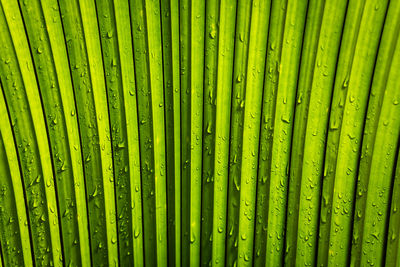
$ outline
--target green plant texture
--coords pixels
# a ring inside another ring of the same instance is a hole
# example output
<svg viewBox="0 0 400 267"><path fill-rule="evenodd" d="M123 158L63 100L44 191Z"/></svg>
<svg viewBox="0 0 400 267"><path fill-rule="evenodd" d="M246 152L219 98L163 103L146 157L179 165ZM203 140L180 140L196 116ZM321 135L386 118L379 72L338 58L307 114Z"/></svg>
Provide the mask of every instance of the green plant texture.
<svg viewBox="0 0 400 267"><path fill-rule="evenodd" d="M140 266L257 266L379 266L400 267L400 1L392 0L0 0L0 266Z"/></svg>

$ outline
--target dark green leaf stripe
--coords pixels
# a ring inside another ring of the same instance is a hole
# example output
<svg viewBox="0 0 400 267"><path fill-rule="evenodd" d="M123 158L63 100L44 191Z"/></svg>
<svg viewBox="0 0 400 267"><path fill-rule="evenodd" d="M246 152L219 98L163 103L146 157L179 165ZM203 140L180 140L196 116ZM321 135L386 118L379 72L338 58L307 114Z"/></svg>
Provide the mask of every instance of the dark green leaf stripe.
<svg viewBox="0 0 400 267"><path fill-rule="evenodd" d="M15 146L13 134L3 93L3 89L0 84L0 173L4 174L0 184L1 189L0 206L1 225L0 237L2 260L5 266L29 266L33 265L32 258L30 236L28 225L27 210L26 202L23 201L24 197L23 186L21 178L21 172L18 160L17 152Z"/></svg>
<svg viewBox="0 0 400 267"><path fill-rule="evenodd" d="M213 210L214 183L216 176L214 172L215 147L214 147L216 135L216 100L219 100L217 96L217 75L218 71L217 62L218 52L219 30L218 26L220 1L218 0L207 1L206 5L205 46L204 65L205 63L204 74L204 91L203 95L204 99L203 114L203 155L202 188L202 215L201 239L201 266L207 265L211 262L213 242L215 237L213 234Z"/></svg>
<svg viewBox="0 0 400 267"><path fill-rule="evenodd" d="M181 266L188 266L190 257L189 253L190 243L190 135L190 127L191 119L189 110L191 106L190 99L190 40L191 36L190 29L190 18L191 2L188 0L180 0L180 14L179 12L180 26L179 30L180 37L180 62L181 108L181 188L182 209L181 218L181 242L182 249L181 252Z"/></svg>
<svg viewBox="0 0 400 267"><path fill-rule="evenodd" d="M173 102L174 124L174 168L175 172L173 177L175 186L175 217L173 221L176 228L175 238L176 248L176 266L181 266L181 239L182 235L181 228L181 205L182 207L181 198L181 109L180 100L181 93L180 80L179 35L179 0L171 0L171 39L172 53L173 75L172 84L173 92ZM169 238L174 239L170 235Z"/></svg>
<svg viewBox="0 0 400 267"><path fill-rule="evenodd" d="M172 266L180 266L180 252L181 248L180 243L181 239L180 230L180 182L180 104L179 49L179 18L178 1L162 0L161 5L162 34L163 56L164 86L166 131L165 132L166 142L167 186L167 203L168 225L168 264Z"/></svg>

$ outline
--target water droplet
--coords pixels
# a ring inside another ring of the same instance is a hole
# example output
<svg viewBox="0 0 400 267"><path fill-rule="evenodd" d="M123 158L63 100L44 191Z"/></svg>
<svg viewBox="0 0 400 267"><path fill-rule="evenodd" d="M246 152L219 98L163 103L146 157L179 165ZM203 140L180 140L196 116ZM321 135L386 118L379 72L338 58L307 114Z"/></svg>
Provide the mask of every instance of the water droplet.
<svg viewBox="0 0 400 267"><path fill-rule="evenodd" d="M297 99L297 103L300 104L302 103L302 94L299 94L299 95Z"/></svg>
<svg viewBox="0 0 400 267"><path fill-rule="evenodd" d="M217 33L215 29L214 29L210 31L209 35L211 39L214 39L215 38Z"/></svg>
<svg viewBox="0 0 400 267"><path fill-rule="evenodd" d="M343 88L347 88L348 86L349 81L349 77L346 77L344 81L343 82L342 88L343 86Z"/></svg>
<svg viewBox="0 0 400 267"><path fill-rule="evenodd" d="M282 115L281 118L282 121L286 123L290 123L290 118L285 117L287 116Z"/></svg>
<svg viewBox="0 0 400 267"><path fill-rule="evenodd" d="M67 217L69 215L69 211L70 210L66 209L63 214L63 217Z"/></svg>
<svg viewBox="0 0 400 267"><path fill-rule="evenodd" d="M192 232L190 240L191 243L194 243L196 240L196 238L193 232Z"/></svg>
<svg viewBox="0 0 400 267"><path fill-rule="evenodd" d="M134 234L134 238L138 238L140 234L140 231L137 229L135 229Z"/></svg>
<svg viewBox="0 0 400 267"><path fill-rule="evenodd" d="M92 192L92 196L93 198L97 196L98 192L98 189L96 184L93 194Z"/></svg>
<svg viewBox="0 0 400 267"><path fill-rule="evenodd" d="M211 126L211 122L208 122L207 125L206 132L209 134L213 133L212 132Z"/></svg>
<svg viewBox="0 0 400 267"><path fill-rule="evenodd" d="M35 180L35 183L39 183L41 179L41 175L38 175Z"/></svg>

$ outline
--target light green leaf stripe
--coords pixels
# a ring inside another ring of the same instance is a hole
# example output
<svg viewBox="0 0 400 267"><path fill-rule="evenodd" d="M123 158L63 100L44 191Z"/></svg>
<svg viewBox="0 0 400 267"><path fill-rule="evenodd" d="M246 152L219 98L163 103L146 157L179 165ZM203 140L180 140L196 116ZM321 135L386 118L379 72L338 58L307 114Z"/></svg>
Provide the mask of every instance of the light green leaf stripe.
<svg viewBox="0 0 400 267"><path fill-rule="evenodd" d="M182 216L181 205L182 205L181 198L181 190L182 186L181 179L181 116L181 98L180 75L180 61L179 32L179 0L171 0L171 36L172 56L172 72L173 76L172 80L173 98L174 129L173 133L174 135L174 168L175 172L173 176L175 188L175 214L174 223L176 228L175 237L176 247L175 254L176 261L175 266L181 266L181 248L182 244L181 239L182 235L181 220Z"/></svg>
<svg viewBox="0 0 400 267"><path fill-rule="evenodd" d="M200 266L200 252L201 242L200 238L201 220L201 195L202 173L202 155L203 99L204 59L204 41L205 19L205 1L198 0L191 2L190 27L191 34L190 39L190 66L191 70L190 75L190 117L190 128L190 192L190 266Z"/></svg>

